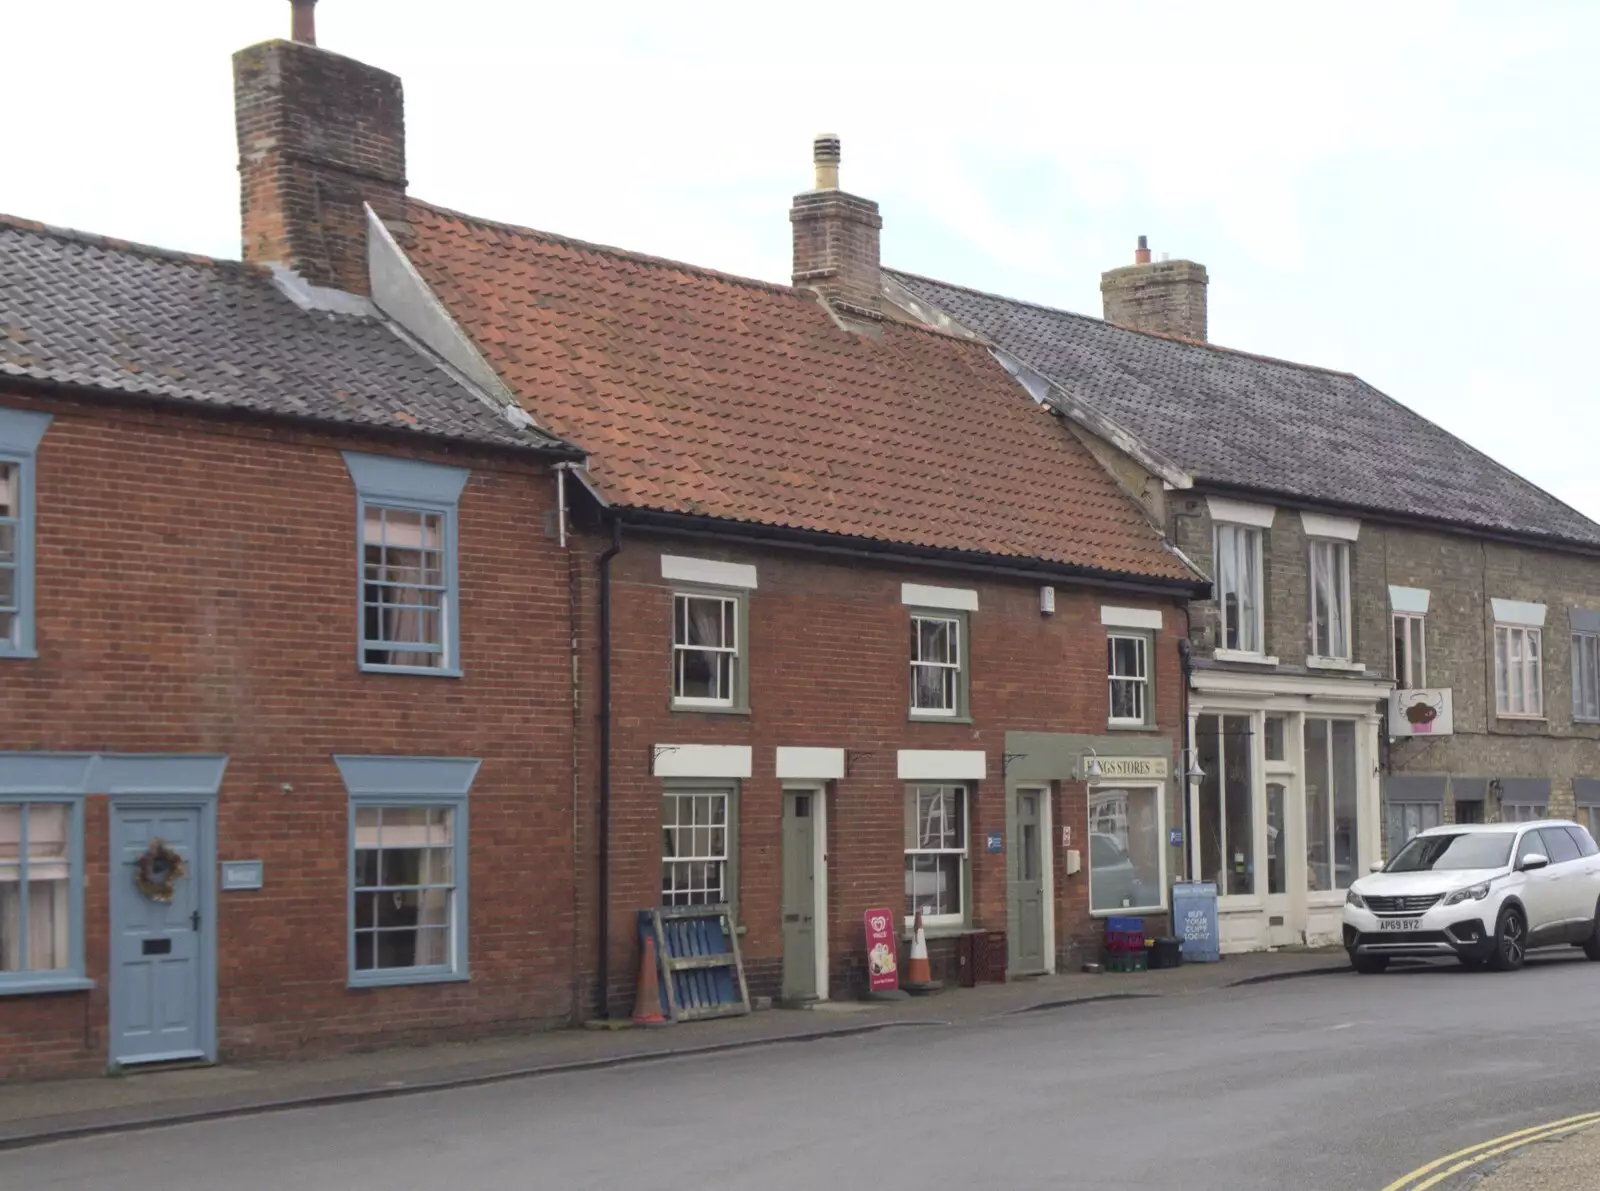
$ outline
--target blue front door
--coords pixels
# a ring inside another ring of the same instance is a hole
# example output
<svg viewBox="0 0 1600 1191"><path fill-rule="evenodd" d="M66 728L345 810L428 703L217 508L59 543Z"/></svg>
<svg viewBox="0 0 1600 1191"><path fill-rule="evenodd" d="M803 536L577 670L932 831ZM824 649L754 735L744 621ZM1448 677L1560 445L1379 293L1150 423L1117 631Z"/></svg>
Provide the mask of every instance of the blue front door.
<svg viewBox="0 0 1600 1191"><path fill-rule="evenodd" d="M199 807L115 806L112 817L112 960L111 973L112 1021L111 1060L127 1064L206 1057L209 1041L204 1035L204 982L211 978L206 947L209 906L202 904L209 858L203 854L202 815ZM156 838L183 859L185 873L173 880L171 902L146 895L136 883L139 861Z"/></svg>

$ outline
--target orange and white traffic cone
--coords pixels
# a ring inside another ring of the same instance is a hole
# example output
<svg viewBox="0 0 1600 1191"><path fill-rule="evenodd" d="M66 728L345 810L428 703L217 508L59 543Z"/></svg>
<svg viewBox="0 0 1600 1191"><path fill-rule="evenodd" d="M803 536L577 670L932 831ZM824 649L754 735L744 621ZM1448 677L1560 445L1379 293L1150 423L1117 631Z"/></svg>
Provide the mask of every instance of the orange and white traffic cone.
<svg viewBox="0 0 1600 1191"><path fill-rule="evenodd" d="M655 941L653 937L646 935L642 948L635 1003L631 1019L635 1025L652 1026L668 1024L661 1011L658 979Z"/></svg>
<svg viewBox="0 0 1600 1191"><path fill-rule="evenodd" d="M914 918L912 938L906 970L906 978L902 987L913 994L925 994L939 991L943 986L932 979L924 931L922 910L919 906Z"/></svg>

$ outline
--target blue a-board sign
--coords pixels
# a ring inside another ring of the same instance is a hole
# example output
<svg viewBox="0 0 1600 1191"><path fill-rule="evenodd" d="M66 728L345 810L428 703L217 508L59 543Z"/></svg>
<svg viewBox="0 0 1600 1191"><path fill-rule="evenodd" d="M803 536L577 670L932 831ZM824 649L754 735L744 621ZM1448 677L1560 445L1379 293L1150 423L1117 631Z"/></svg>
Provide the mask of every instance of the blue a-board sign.
<svg viewBox="0 0 1600 1191"><path fill-rule="evenodd" d="M987 834L987 851L990 853L1001 853L1003 850L1003 839L1001 834L996 832Z"/></svg>
<svg viewBox="0 0 1600 1191"><path fill-rule="evenodd" d="M1172 900L1173 932L1181 939L1184 962L1214 962L1220 960L1220 944L1217 907L1217 887L1215 882L1178 882L1173 885Z"/></svg>

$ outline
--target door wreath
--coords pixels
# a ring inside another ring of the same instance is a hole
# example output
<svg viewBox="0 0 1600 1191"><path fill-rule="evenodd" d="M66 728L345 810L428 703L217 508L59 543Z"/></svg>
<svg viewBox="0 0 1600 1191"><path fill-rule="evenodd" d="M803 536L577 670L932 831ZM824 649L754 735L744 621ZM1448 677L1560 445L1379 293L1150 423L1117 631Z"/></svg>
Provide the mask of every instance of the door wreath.
<svg viewBox="0 0 1600 1191"><path fill-rule="evenodd" d="M134 880L139 891L151 901L169 905L173 901L175 882L187 874L187 866L180 855L159 838L154 838L135 863Z"/></svg>

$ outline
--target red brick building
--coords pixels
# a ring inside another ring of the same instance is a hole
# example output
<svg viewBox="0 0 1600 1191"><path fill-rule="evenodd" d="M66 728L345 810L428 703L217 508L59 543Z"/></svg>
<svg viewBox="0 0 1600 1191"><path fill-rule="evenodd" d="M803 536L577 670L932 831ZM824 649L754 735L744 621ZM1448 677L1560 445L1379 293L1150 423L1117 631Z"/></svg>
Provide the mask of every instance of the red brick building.
<svg viewBox="0 0 1600 1191"><path fill-rule="evenodd" d="M924 911L941 970L965 931L1005 931L1013 975L1074 962L1113 911L1160 919L1181 860L1179 643L1187 600L1208 590L1066 422L1017 383L980 339L910 324L878 301L877 206L837 190L837 141L819 140L817 187L794 200L795 286L768 284L462 216L407 197L400 80L299 40L254 46L235 57L245 264L200 260L10 221L0 232L0 1077L166 1060L264 1055L558 1022L627 1005L636 974L635 912L661 904L732 904L754 992L805 999L861 989L864 910Z"/></svg>
<svg viewBox="0 0 1600 1191"><path fill-rule="evenodd" d="M268 268L187 257L9 220L0 223L0 1079L161 1060L278 1055L392 1038L568 1018L573 974L572 685L569 675L570 562L555 526L556 464L578 453L505 411L391 326L357 295L320 293Z"/></svg>
<svg viewBox="0 0 1600 1191"><path fill-rule="evenodd" d="M769 284L460 215L412 199L403 232L374 244L374 300L398 319L442 305L484 360L539 421L593 453L577 513L606 549L583 573L585 614L603 599L611 612L583 686L599 719L579 838L607 845L581 909L582 934L607 940L596 976L614 1010L632 995L636 911L659 904L732 903L753 991L797 998L861 991L867 908L924 909L938 968L948 969L956 936L974 929L1006 931L1011 973L1049 971L1093 948L1099 919L1116 909L1161 918L1181 863L1182 810L1171 779L1181 740L1179 643L1186 595L1206 588L1066 424L1010 377L982 342L894 320L877 299L877 206L837 190L837 140L818 140L818 188L795 199L795 286Z"/></svg>

